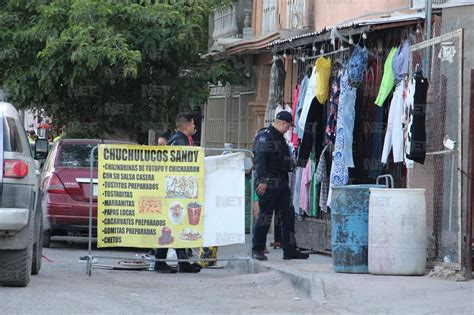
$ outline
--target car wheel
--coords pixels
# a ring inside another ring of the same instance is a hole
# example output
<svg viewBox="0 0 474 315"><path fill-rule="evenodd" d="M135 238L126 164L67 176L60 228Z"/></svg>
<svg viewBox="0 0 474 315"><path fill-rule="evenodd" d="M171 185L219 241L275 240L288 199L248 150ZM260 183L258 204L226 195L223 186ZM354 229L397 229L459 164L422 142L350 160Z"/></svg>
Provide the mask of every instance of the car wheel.
<svg viewBox="0 0 474 315"><path fill-rule="evenodd" d="M32 269L32 275L38 275L42 265L42 258L43 238L43 226L41 221L40 226L40 228L37 234L35 243L33 247Z"/></svg>
<svg viewBox="0 0 474 315"><path fill-rule="evenodd" d="M3 286L22 287L26 287L31 280L32 256L32 247L30 246L29 248L21 250L4 250L0 251L0 282Z"/></svg>
<svg viewBox="0 0 474 315"><path fill-rule="evenodd" d="M31 238L33 237L34 229L33 223L31 224L29 233L30 233L28 246L26 249L16 250L0 250L0 282L3 286L20 287L26 287L29 283L31 279L32 265L33 242Z"/></svg>

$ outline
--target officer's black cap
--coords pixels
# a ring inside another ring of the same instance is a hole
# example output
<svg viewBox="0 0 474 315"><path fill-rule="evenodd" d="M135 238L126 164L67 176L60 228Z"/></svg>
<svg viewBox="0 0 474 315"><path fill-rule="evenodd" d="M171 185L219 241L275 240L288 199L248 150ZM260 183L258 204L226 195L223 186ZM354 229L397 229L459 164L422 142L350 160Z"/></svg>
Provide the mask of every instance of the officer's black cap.
<svg viewBox="0 0 474 315"><path fill-rule="evenodd" d="M292 116L289 112L285 111L281 111L276 115L276 119L279 120L281 120L287 122L291 124L292 122Z"/></svg>

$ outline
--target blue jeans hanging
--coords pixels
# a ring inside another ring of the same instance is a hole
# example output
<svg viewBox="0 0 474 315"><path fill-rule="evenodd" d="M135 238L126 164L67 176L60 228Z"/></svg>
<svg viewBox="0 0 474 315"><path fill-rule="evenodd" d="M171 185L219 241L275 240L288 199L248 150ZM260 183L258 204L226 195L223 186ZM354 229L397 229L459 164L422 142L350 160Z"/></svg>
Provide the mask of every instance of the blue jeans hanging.
<svg viewBox="0 0 474 315"><path fill-rule="evenodd" d="M340 92L345 94L341 99L343 109L344 131L344 158L345 166L353 168L354 167L353 154L353 137L355 117L355 104L357 93L357 88L352 87L348 85L344 88L347 90Z"/></svg>

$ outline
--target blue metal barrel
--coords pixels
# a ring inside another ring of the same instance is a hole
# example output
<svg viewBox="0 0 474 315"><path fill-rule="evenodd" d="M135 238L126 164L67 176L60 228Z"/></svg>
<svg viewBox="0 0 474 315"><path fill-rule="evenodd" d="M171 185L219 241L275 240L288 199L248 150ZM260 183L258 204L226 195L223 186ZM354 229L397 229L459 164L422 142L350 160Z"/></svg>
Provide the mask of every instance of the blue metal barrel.
<svg viewBox="0 0 474 315"><path fill-rule="evenodd" d="M386 186L380 185L349 185L345 186L332 186L331 213L331 227L332 251L333 267L336 272L353 273L368 273L368 213L370 193L370 188L383 188Z"/></svg>

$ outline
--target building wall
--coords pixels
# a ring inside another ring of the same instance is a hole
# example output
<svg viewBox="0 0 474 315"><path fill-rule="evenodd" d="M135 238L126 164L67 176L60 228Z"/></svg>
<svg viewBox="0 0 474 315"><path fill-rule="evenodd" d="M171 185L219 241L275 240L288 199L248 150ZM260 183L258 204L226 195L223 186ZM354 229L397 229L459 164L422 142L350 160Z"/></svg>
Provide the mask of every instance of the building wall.
<svg viewBox="0 0 474 315"><path fill-rule="evenodd" d="M253 1L252 18L252 25L254 32L254 36L259 36L262 32L262 21L263 11L262 13L263 7L263 1Z"/></svg>
<svg viewBox="0 0 474 315"><path fill-rule="evenodd" d="M328 26L333 26L350 19L356 18L365 14L387 11L410 5L411 0L348 0L344 1L336 0L315 0L314 12L315 20L315 26L316 30L320 30Z"/></svg>
<svg viewBox="0 0 474 315"><path fill-rule="evenodd" d="M271 52L259 54L254 56L253 63L253 74L255 77L255 88L256 94L254 99L249 104L255 113L257 117L255 120L255 130L261 129L264 125L264 119L265 111L268 99L269 91L270 73L272 62L272 55Z"/></svg>
<svg viewBox="0 0 474 315"><path fill-rule="evenodd" d="M253 0L252 24L254 32L254 36L258 36L262 35L263 4L264 0ZM290 21L287 19L288 3L289 0L277 0L277 30L287 29L291 29ZM311 32L314 26L314 7L316 0L297 0L305 2L305 12L303 20L304 28Z"/></svg>
<svg viewBox="0 0 474 315"><path fill-rule="evenodd" d="M287 4L286 6L287 0L278 0L278 14L280 17L278 21L280 22L277 24L279 29L285 29L289 28L286 20L287 8Z"/></svg>

